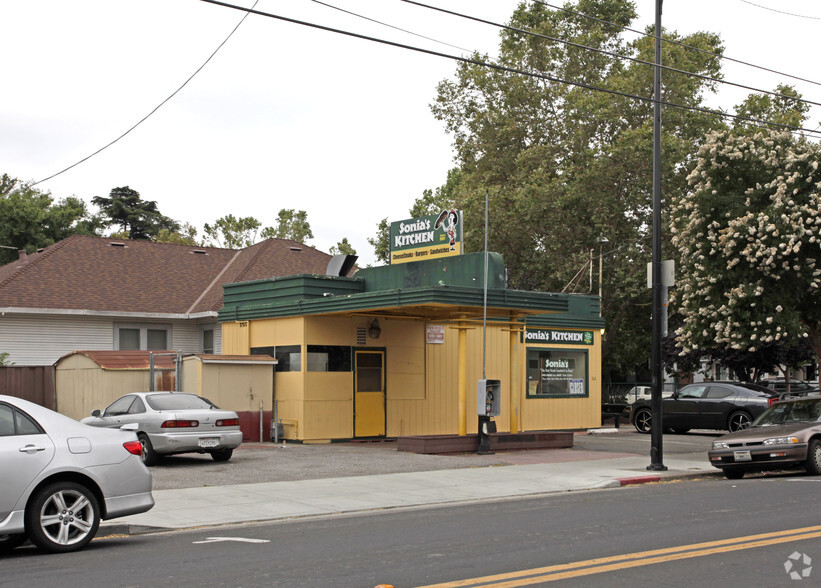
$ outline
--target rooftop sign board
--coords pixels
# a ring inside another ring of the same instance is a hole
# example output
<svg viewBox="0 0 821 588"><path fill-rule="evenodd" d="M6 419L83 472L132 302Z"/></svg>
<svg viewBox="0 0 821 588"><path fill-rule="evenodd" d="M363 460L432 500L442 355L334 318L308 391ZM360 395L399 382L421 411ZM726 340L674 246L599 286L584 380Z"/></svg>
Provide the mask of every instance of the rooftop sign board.
<svg viewBox="0 0 821 588"><path fill-rule="evenodd" d="M394 222L390 225L390 264L397 264L462 254L462 212L452 209L434 215Z"/></svg>

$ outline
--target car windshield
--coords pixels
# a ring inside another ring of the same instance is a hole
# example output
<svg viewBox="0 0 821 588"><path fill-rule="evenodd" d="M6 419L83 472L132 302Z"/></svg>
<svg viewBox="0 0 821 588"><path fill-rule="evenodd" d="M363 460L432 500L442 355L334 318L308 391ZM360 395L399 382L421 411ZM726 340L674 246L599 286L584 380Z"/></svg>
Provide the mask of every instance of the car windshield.
<svg viewBox="0 0 821 588"><path fill-rule="evenodd" d="M195 395L187 394L171 393L165 394L149 395L145 397L146 401L151 408L155 410L174 410L197 409L210 409L216 407L205 399Z"/></svg>
<svg viewBox="0 0 821 588"><path fill-rule="evenodd" d="M799 422L818 422L821 417L821 399L805 399L807 400L794 401L777 403L764 412L753 422L753 426L763 426L783 424Z"/></svg>

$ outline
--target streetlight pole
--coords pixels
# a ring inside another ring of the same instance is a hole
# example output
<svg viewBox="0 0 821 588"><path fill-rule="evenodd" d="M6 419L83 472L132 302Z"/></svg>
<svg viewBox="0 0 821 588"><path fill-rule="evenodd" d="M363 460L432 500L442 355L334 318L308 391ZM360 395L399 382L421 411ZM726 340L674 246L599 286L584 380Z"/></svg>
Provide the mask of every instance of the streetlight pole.
<svg viewBox="0 0 821 588"><path fill-rule="evenodd" d="M602 288L603 270L603 244L610 242L605 236L601 235L598 240L599 246L599 287L599 291L598 293L600 301L600 317L601 315Z"/></svg>
<svg viewBox="0 0 821 588"><path fill-rule="evenodd" d="M663 0L656 0L655 27L655 54L653 98L654 102L653 147L652 249L651 275L652 285L652 325L651 376L651 462L646 469L654 471L664 471L668 468L663 465L662 404L661 398L662 386L662 364L661 353L662 309L661 242L661 114L661 20Z"/></svg>

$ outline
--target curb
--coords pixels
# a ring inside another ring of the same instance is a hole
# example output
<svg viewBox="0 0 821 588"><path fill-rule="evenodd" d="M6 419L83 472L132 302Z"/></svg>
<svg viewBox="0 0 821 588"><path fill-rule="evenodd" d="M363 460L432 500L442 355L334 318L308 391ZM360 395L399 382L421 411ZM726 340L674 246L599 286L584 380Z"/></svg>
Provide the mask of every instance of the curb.
<svg viewBox="0 0 821 588"><path fill-rule="evenodd" d="M660 476L651 476L641 476L626 478L622 478L616 479L616 481L620 487L631 485L638 485L640 484L658 482L662 480Z"/></svg>

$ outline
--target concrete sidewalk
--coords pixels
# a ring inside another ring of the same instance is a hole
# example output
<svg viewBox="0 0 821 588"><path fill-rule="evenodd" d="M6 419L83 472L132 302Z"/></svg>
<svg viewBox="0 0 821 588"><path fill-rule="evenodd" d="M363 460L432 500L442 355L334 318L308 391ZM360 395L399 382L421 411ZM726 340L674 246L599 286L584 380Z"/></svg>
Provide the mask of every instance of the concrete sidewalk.
<svg viewBox="0 0 821 588"><path fill-rule="evenodd" d="M146 513L103 522L99 535L130 534L303 517L335 515L385 509L461 503L484 500L531 496L550 493L607 488L692 476L720 474L703 456L664 460L668 470L662 472L648 471L649 458L631 455L582 452L569 456L562 449L545 452L544 463L535 463L344 477L161 490L154 490L156 506Z"/></svg>

